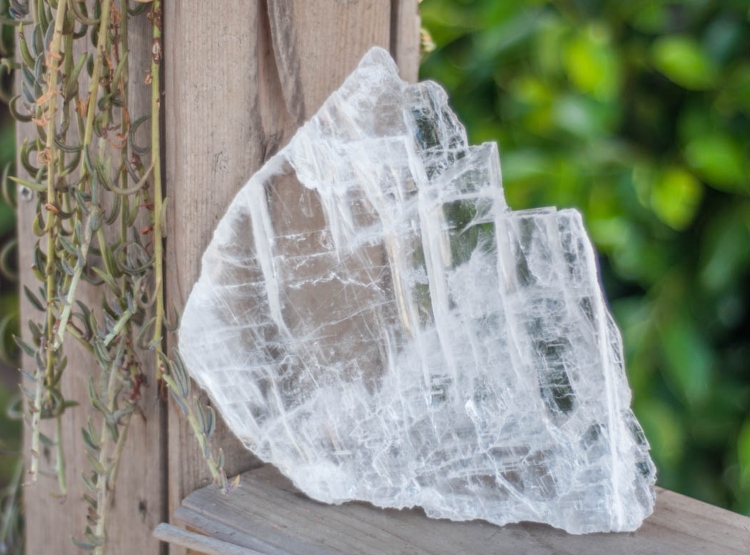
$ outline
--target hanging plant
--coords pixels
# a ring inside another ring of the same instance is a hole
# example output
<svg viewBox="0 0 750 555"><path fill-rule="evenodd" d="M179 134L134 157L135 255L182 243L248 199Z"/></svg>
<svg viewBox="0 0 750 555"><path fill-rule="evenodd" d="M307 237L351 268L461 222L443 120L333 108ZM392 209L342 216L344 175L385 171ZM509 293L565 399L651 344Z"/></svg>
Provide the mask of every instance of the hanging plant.
<svg viewBox="0 0 750 555"><path fill-rule="evenodd" d="M95 553L105 552L109 499L116 482L119 461L125 449L132 416L139 411L144 385L158 383L170 392L193 429L215 482L225 491L228 487L221 450L215 455L207 445L216 421L213 411L195 398L178 352L164 353L164 334L175 330L178 316L167 317L164 301L164 242L167 199L163 197L160 147L161 0L142 2L130 7L127 0L97 0L90 14L85 3L74 0L10 0L10 22L17 27L18 62L2 61L17 70L21 93L8 101L15 120L36 126L37 136L20 144L20 164L28 177L11 177L25 197L36 199L36 212L31 231L38 237L33 254L33 272L39 280L39 287L24 287L25 296L40 315L29 322L29 340L15 339L33 365L25 369L29 446L27 485L37 482L42 445L54 448L59 498L67 495L62 421L67 410L87 401L100 417L88 421L82 432L91 471L85 477L88 525L75 545ZM136 115L129 113L128 31L131 20L147 16L152 32L151 63L142 73L151 89L150 112ZM87 400L65 398L60 383L68 368L63 345L72 338L83 346L96 363L97 373L88 377ZM101 305L91 307L82 301L81 291L93 287L100 291ZM145 147L135 142L138 129L150 122L150 143ZM41 432L41 420L55 420L55 436L47 439ZM94 46L76 57L74 46L88 40ZM155 360L156 375L148 375L145 362L150 357Z"/></svg>

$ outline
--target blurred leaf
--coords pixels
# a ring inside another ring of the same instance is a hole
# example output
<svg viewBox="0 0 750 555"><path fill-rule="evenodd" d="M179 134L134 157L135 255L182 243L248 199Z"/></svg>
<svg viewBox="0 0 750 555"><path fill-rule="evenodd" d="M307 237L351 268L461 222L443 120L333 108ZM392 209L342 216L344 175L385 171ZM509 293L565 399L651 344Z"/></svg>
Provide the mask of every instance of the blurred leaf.
<svg viewBox="0 0 750 555"><path fill-rule="evenodd" d="M735 57L742 45L743 34L746 32L744 23L734 17L729 13L721 13L710 22L704 35L704 40L707 52L712 59L723 63Z"/></svg>
<svg viewBox="0 0 750 555"><path fill-rule="evenodd" d="M697 328L694 321L683 315L679 315L660 329L661 343L661 348L664 359L664 371L668 380L672 384L683 399L690 403L700 403L709 395L708 386L713 364L711 349Z"/></svg>
<svg viewBox="0 0 750 555"><path fill-rule="evenodd" d="M619 299L612 303L613 314L621 328L625 353L628 363L626 368L629 382L634 391L639 392L644 399L651 396L651 387L653 383L653 365L649 364L651 358L650 354L654 340L654 320L650 304L642 298L633 296L628 298Z"/></svg>
<svg viewBox="0 0 750 555"><path fill-rule="evenodd" d="M13 229L15 225L15 215L13 209L10 207L0 198L0 238Z"/></svg>
<svg viewBox="0 0 750 555"><path fill-rule="evenodd" d="M555 92L547 85L542 80L531 75L522 75L512 83L511 93L521 102L532 106L549 105L555 96Z"/></svg>
<svg viewBox="0 0 750 555"><path fill-rule="evenodd" d="M518 149L501 154L502 164L502 174L507 188L513 182L541 176L545 175L549 170L549 166L550 162L543 152L533 149Z"/></svg>
<svg viewBox="0 0 750 555"><path fill-rule="evenodd" d="M669 20L669 14L668 7L664 2L651 2L647 3L639 9L634 11L633 25L637 29L646 33L657 33L667 28Z"/></svg>
<svg viewBox="0 0 750 555"><path fill-rule="evenodd" d="M0 380L0 441L2 448L8 452L20 452L22 448L21 431L22 433L22 421L19 419L12 419L8 413L8 409L14 404L18 391L17 387L12 389L6 385L5 381ZM14 457L0 456L0 484L8 482L15 468L16 459Z"/></svg>
<svg viewBox="0 0 750 555"><path fill-rule="evenodd" d="M695 410L690 426L692 439L703 447L722 449L727 443L735 440L738 426L738 420L745 416L745 406L738 403L742 396L743 387L732 380L727 379L723 381L716 381L711 385L709 402Z"/></svg>
<svg viewBox="0 0 750 555"><path fill-rule="evenodd" d="M528 128L541 135L546 135L553 131L552 102L555 97L554 91L541 80L532 76L521 76L510 85L511 98L516 102L515 107L518 115L523 117Z"/></svg>
<svg viewBox="0 0 750 555"><path fill-rule="evenodd" d="M588 223L588 227L597 244L605 251L621 247L626 244L630 236L630 226L628 221L623 218L608 218L604 219L591 219Z"/></svg>
<svg viewBox="0 0 750 555"><path fill-rule="evenodd" d="M748 418L742 427L737 440L738 458L740 467L742 488L750 490L750 418Z"/></svg>
<svg viewBox="0 0 750 555"><path fill-rule="evenodd" d="M635 404L634 410L642 426L651 446L652 454L659 468L671 469L678 464L683 455L685 439L685 432L680 418L670 406L656 399L647 399Z"/></svg>
<svg viewBox="0 0 750 555"><path fill-rule="evenodd" d="M420 13L423 25L428 28L434 41L439 45L445 44L451 42L465 33L467 29L471 29L470 20L466 11L461 9L455 2L436 0L424 2L420 7Z"/></svg>
<svg viewBox="0 0 750 555"><path fill-rule="evenodd" d="M750 65L746 61L738 65L731 71L726 83L719 93L716 104L717 109L726 113L731 113L737 110L744 111L746 116L750 116Z"/></svg>
<svg viewBox="0 0 750 555"><path fill-rule="evenodd" d="M616 120L616 112L589 98L575 95L560 95L554 104L552 113L558 128L584 138L606 135Z"/></svg>
<svg viewBox="0 0 750 555"><path fill-rule="evenodd" d="M750 229L743 223L742 216L743 212L750 212L745 206L739 206L718 214L711 222L701 249L701 264L699 277L702 285L711 291L717 292L727 290L732 283L742 279L742 274L750 264Z"/></svg>
<svg viewBox="0 0 750 555"><path fill-rule="evenodd" d="M649 240L636 226L631 226L629 235L622 244L613 250L612 257L615 269L620 278L645 285L658 282L669 269L670 261L665 255L665 249L663 245Z"/></svg>
<svg viewBox="0 0 750 555"><path fill-rule="evenodd" d="M658 217L669 226L677 230L685 229L693 220L700 203L703 193L701 183L687 171L677 166L664 171L654 184L650 196L651 206Z"/></svg>
<svg viewBox="0 0 750 555"><path fill-rule="evenodd" d="M696 137L688 143L685 149L685 158L689 165L712 186L720 190L731 192L746 190L750 190L746 168L745 156L740 147L726 134L715 133L710 135Z"/></svg>
<svg viewBox="0 0 750 555"><path fill-rule="evenodd" d="M476 34L474 54L481 61L488 61L501 56L511 48L531 35L539 21L539 14L537 9L526 9L516 14L501 23Z"/></svg>
<svg viewBox="0 0 750 555"><path fill-rule="evenodd" d="M563 70L561 53L564 51L563 44L566 37L569 33L569 27L557 18L553 17L543 17L539 23L535 46L532 53L540 71L540 74L546 78L554 77L560 74Z"/></svg>
<svg viewBox="0 0 750 555"><path fill-rule="evenodd" d="M643 161L639 161L634 167L632 171L632 183L639 203L644 207L649 208L651 203L651 189L655 180L656 170L650 163Z"/></svg>
<svg viewBox="0 0 750 555"><path fill-rule="evenodd" d="M611 100L618 94L621 76L621 68L617 53L610 47L608 31L603 25L592 25L584 33L577 36L572 40L565 51L564 60L568 76L575 87L582 92L604 101Z"/></svg>
<svg viewBox="0 0 750 555"><path fill-rule="evenodd" d="M657 39L652 46L652 56L655 67L668 78L684 88L694 90L702 90L710 88L715 83L717 76L716 70L696 40L688 35L674 35Z"/></svg>
<svg viewBox="0 0 750 555"><path fill-rule="evenodd" d="M722 125L715 111L711 110L707 110L704 102L694 102L689 105L684 107L681 111L677 122L679 139L682 143L686 144L693 140L694 138L713 133L715 129Z"/></svg>

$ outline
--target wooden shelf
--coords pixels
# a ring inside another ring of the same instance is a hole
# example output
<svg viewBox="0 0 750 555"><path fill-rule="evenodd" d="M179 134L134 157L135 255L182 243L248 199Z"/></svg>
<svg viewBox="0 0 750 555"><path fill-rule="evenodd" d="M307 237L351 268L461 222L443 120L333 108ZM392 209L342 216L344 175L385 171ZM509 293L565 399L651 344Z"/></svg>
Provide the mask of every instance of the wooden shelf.
<svg viewBox="0 0 750 555"><path fill-rule="evenodd" d="M282 555L533 555L693 555L750 555L750 518L727 511L660 488L654 513L635 533L594 534L575 536L545 525L526 523L501 527L480 521L462 523L427 518L421 510L383 510L364 503L349 503L338 506L326 505L307 498L271 466L267 465L243 474L239 488L226 497L213 486L194 491L173 514L175 520L200 535L180 533L174 527L162 526L156 532L157 537L208 553Z"/></svg>

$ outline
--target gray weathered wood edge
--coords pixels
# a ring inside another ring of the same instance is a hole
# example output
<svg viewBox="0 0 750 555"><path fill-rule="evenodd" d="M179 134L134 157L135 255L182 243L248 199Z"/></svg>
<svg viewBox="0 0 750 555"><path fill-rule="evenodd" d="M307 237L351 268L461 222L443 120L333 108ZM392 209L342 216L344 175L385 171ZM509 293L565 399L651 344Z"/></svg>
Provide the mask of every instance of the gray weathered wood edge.
<svg viewBox="0 0 750 555"><path fill-rule="evenodd" d="M159 540L191 549L198 550L209 555L264 555L257 551L239 546L209 537L181 529L166 523L161 523L155 529L153 535Z"/></svg>
<svg viewBox="0 0 750 555"><path fill-rule="evenodd" d="M319 503L304 496L271 465L243 473L239 488L228 495L223 495L214 487L207 487L190 494L172 517L194 531L221 541L269 555L446 555L450 554L579 555L597 554L618 555L650 554L655 555L745 555L750 553L750 518L659 488L655 512L638 531L631 533L572 535L545 525L525 523L500 527L482 521L462 522L428 519L421 510L383 510L364 503L349 503L337 506Z"/></svg>

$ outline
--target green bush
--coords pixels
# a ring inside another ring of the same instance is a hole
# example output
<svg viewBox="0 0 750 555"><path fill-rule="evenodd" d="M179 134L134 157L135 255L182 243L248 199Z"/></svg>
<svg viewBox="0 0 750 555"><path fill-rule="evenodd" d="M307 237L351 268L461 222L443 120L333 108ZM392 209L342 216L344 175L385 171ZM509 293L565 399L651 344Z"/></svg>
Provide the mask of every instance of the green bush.
<svg viewBox="0 0 750 555"><path fill-rule="evenodd" d="M435 79L446 87L473 143L499 141L508 204L515 209L548 205L580 208L599 251L603 282L624 337L634 409L648 435L662 486L750 515L750 162L750 35L748 2L738 0L620 1L425 0L421 6L422 19L438 48L422 63L421 77Z"/></svg>

